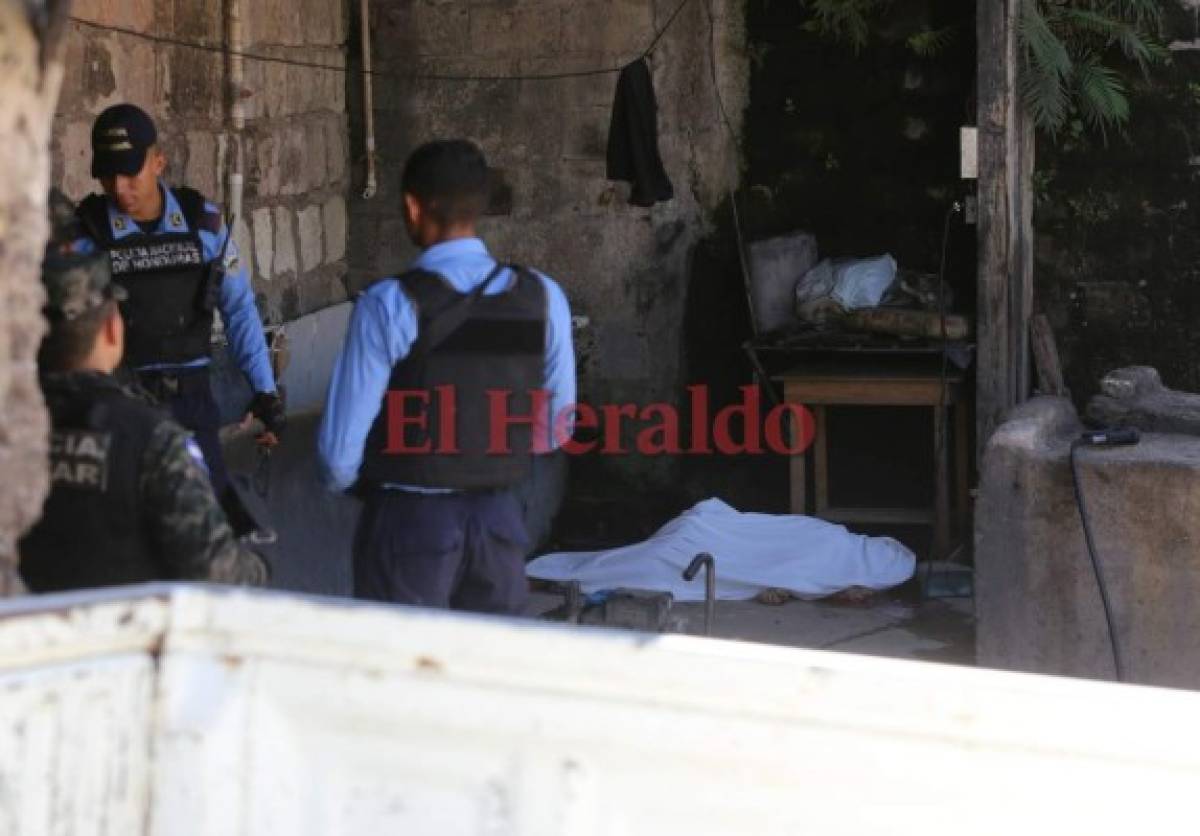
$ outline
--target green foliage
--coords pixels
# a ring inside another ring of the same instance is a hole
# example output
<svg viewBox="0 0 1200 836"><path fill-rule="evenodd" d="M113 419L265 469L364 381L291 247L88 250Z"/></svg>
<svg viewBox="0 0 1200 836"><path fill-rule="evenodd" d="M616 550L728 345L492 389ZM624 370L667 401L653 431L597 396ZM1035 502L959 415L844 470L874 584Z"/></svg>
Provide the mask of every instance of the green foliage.
<svg viewBox="0 0 1200 836"><path fill-rule="evenodd" d="M1039 127L1057 135L1075 109L1089 127L1101 131L1125 125L1130 115L1126 75L1111 62L1122 59L1145 74L1155 65L1167 63L1170 54L1160 40L1163 10L1161 0L1022 0L1019 28L1023 59L1020 82L1022 98Z"/></svg>
<svg viewBox="0 0 1200 836"><path fill-rule="evenodd" d="M1100 133L1126 125L1130 114L1127 66L1147 75L1153 66L1166 64L1171 57L1161 39L1164 0L1020 0L1019 33L1022 60L1019 84L1025 106L1039 127L1056 136L1075 115ZM847 43L858 52L867 46L875 19L891 5L893 0L799 0L811 14L809 28L823 36ZM953 27L921 30L906 38L909 50L926 59L942 52L958 37Z"/></svg>
<svg viewBox="0 0 1200 836"><path fill-rule="evenodd" d="M952 25L938 29L926 29L915 33L908 37L906 42L909 49L916 55L922 58L933 58L943 53L954 41L957 36L957 28Z"/></svg>
<svg viewBox="0 0 1200 836"><path fill-rule="evenodd" d="M864 48L868 43L873 17L891 5L892 0L799 0L811 12L812 18L808 25L810 30L849 44L857 52Z"/></svg>

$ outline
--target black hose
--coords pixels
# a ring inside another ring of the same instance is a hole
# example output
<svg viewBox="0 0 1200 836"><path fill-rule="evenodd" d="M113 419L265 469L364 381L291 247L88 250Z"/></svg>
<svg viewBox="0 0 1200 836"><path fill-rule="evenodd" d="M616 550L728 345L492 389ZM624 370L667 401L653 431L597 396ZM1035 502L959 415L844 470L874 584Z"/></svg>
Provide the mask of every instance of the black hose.
<svg viewBox="0 0 1200 836"><path fill-rule="evenodd" d="M1074 493L1084 532L1088 553L1103 605L1117 681L1125 682L1125 670L1119 647L1111 603L1098 559L1085 500L1082 491L1077 459L1077 450L1085 444L1077 439L1072 445L1070 451L1070 464L1072 473Z"/></svg>

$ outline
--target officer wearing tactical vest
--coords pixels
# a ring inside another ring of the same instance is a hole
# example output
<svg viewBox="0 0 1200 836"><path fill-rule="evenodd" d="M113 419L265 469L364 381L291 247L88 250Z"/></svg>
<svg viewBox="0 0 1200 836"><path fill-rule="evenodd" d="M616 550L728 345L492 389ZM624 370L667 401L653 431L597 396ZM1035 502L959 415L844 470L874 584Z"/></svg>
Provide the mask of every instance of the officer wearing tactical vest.
<svg viewBox="0 0 1200 836"><path fill-rule="evenodd" d="M529 473L532 452L550 450L558 439L547 416L560 414L575 401L575 367L567 299L557 284L543 275L494 260L475 230L488 198L488 169L482 153L470 142L457 140L428 143L411 154L402 176L403 210L409 235L422 252L406 274L376 282L359 297L333 376L317 444L324 481L334 490L356 489L365 499L354 548L354 590L358 598L495 613L520 613L528 597L523 562L528 546L521 509L512 488ZM497 420L508 420L508 454L489 454L489 433ZM497 415L487 390L511 391L502 415ZM519 423L544 399L537 427Z"/></svg>
<svg viewBox="0 0 1200 836"><path fill-rule="evenodd" d="M260 585L268 579L265 563L237 540L213 493L199 449L188 433L140 392L122 387L111 374L122 359L125 331L117 303L125 301L125 290L113 283L107 254L73 255L66 237L62 247L50 246L43 272L50 329L39 352L40 379L52 422L50 449L51 490L40 521L19 544L21 576L32 591L43 592L164 580L195 580ZM56 223L71 222L73 207L63 196Z"/></svg>
<svg viewBox="0 0 1200 836"><path fill-rule="evenodd" d="M267 429L259 440L266 447L276 442L285 422L283 406L278 396L262 327L240 254L216 206L191 188L168 188L161 180L167 160L157 145L157 132L151 117L134 105L111 106L96 119L92 135L92 175L99 179L105 194L94 194L81 203L77 212L87 234L74 246L79 253L101 249L110 253L114 278L129 294L122 307L128 330L127 365L136 370L139 383L169 408L177 419L196 434L219 496L228 481L219 440L220 417L210 388L209 371L214 310L220 311L235 360L256 393L248 409Z"/></svg>

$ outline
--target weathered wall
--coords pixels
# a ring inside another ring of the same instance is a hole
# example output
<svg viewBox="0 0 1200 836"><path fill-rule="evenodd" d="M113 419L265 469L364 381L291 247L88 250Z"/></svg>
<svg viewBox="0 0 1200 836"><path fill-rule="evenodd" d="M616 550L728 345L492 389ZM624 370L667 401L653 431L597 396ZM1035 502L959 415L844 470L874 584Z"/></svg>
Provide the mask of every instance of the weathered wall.
<svg viewBox="0 0 1200 836"><path fill-rule="evenodd" d="M1100 377L1110 369L1131 364L1157 366L1170 387L1200 392L1200 240L1200 82L1200 1L1181 0L1183 7L1172 4L1170 37L1173 43L1173 67L1155 71L1150 82L1138 81L1133 92L1133 117L1127 131L1102 138L1083 133L1081 124L1072 124L1055 143L1040 137L1037 167L1035 306L1048 314L1055 329L1069 386L1079 406L1096 391Z"/></svg>
<svg viewBox="0 0 1200 836"><path fill-rule="evenodd" d="M345 298L348 161L345 74L341 72L246 60L244 100L248 121L245 137L246 184L244 210L237 226L237 239L254 273L254 284L263 314L274 321L291 319ZM192 186L224 204L233 137L227 125L226 58L220 53L161 43L72 23L69 34L66 78L54 134L54 181L75 199L99 188L90 175L90 127L94 116L107 106L126 100L137 104L155 116L169 160L168 182ZM333 66L345 66L346 0L244 0L246 52ZM224 3L207 0L77 0L72 13L78 18L149 35L219 46L225 43Z"/></svg>
<svg viewBox="0 0 1200 836"><path fill-rule="evenodd" d="M352 201L350 281L356 287L401 268L413 255L399 213L399 176L407 154L424 140L460 136L477 141L511 188L511 208L485 220L481 231L497 255L541 268L563 284L575 314L589 318L590 325L577 334L582 398L594 401L675 401L681 391L682 323L693 252L708 227L710 213L734 178L734 145L717 112L707 52L712 34L725 105L737 129L746 98L742 8L739 0L692 0L681 12L653 56L653 75L658 97L661 152L677 198L647 210L628 205L629 186L606 181L604 159L616 75L553 80L456 81L386 78L376 80L378 140L381 155L380 192L372 201ZM411 75L512 76L619 66L643 51L679 4L678 0L483 0L447 3L428 0L375 0L372 6L373 45L380 72ZM628 459L625 467L658 469L663 462ZM710 34L708 9L714 13L715 32Z"/></svg>
<svg viewBox="0 0 1200 836"><path fill-rule="evenodd" d="M40 312L44 299L39 278L46 234L46 195L49 184L49 138L54 106L63 72L51 32L59 31L63 3L0 1L0 103L0 140L5 148L3 165L0 169L0 347L0 508L0 597L16 593L21 586L16 574L17 539L37 519L48 485L45 463L48 442L47 419L36 377L36 352L45 326Z"/></svg>
<svg viewBox="0 0 1200 836"><path fill-rule="evenodd" d="M1081 429L1077 414L1066 399L1037 398L1017 408L991 439L984 459L977 516L975 563L978 661L983 666L1069 676L1108 679L1114 670L1102 601L1089 556L1074 491L1069 457L1071 444ZM1200 651L1195 640L1200 618L1194 603L1200 582L1196 545L1200 515L1200 440L1193 436L1147 433L1136 447L1082 449L1078 453L1079 474L1099 564L1113 608L1116 635L1129 682L1194 689L1200 686Z"/></svg>

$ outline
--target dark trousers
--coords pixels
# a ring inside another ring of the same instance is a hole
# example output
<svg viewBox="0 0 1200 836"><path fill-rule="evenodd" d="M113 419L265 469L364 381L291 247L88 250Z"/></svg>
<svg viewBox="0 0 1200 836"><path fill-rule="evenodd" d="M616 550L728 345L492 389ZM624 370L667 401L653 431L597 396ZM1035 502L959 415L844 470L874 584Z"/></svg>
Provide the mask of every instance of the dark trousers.
<svg viewBox="0 0 1200 836"><path fill-rule="evenodd" d="M354 590L355 598L496 614L520 614L529 598L524 561L529 545L519 502L511 491L430 495L401 491L374 491L367 496L356 534L354 550Z"/></svg>
<svg viewBox="0 0 1200 836"><path fill-rule="evenodd" d="M207 465L215 494L220 498L229 482L219 437L220 413L211 389L209 369L201 368L167 372L141 372L137 374L138 382L164 406L182 426L193 433Z"/></svg>

